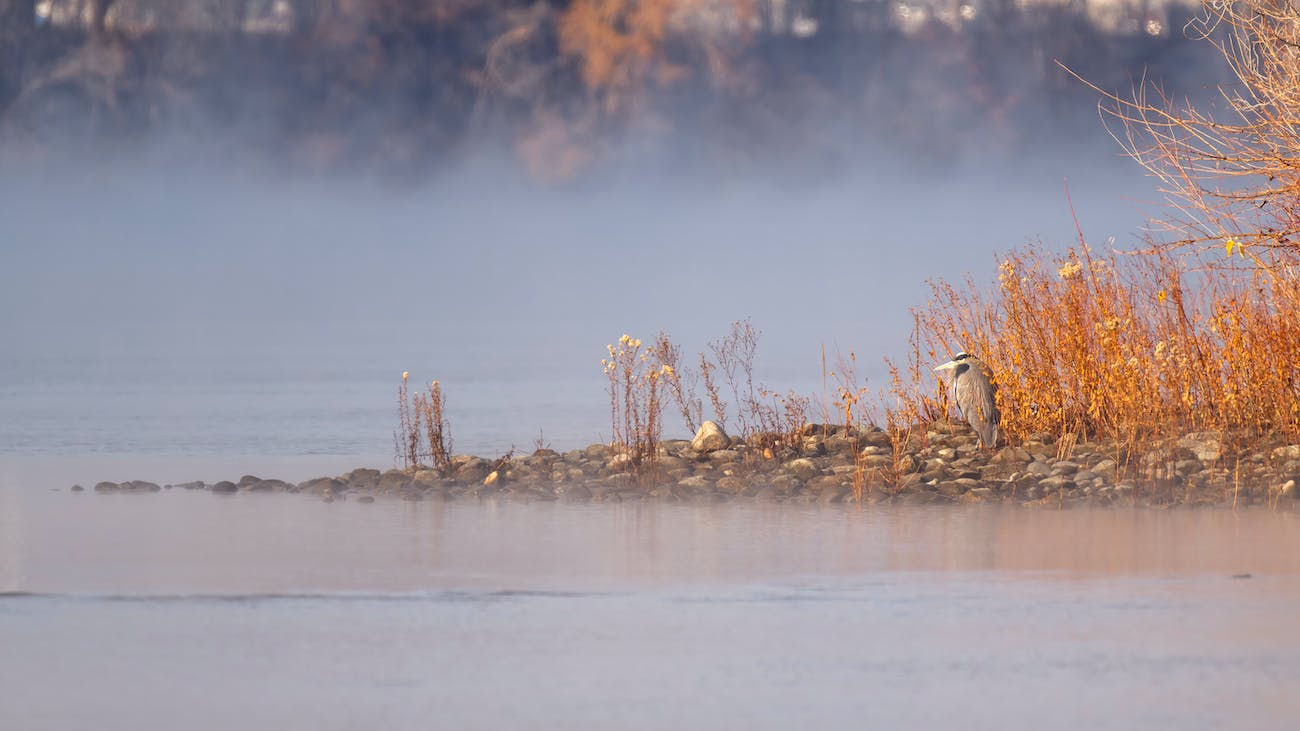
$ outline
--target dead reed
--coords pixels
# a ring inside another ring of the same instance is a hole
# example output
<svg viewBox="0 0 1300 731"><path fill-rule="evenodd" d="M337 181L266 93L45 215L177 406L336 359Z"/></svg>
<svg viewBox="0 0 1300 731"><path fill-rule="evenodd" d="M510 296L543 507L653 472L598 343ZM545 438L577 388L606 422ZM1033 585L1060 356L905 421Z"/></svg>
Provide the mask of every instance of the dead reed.
<svg viewBox="0 0 1300 731"><path fill-rule="evenodd" d="M659 333L652 345L645 347L641 340L624 334L617 343L607 345L607 357L601 361L609 385L612 443L625 454L629 469L641 475L652 465L663 430L663 409L666 398L676 404L686 427L694 434L704 419L704 401L698 393L702 382L716 422L726 430L728 416L735 416L739 437L761 448L798 446L812 403L811 398L792 391L781 392L758 383L753 375L760 334L748 320L734 322L727 336L709 343L707 353L700 353L698 371L682 364L681 350L664 331Z"/></svg>
<svg viewBox="0 0 1300 731"><path fill-rule="evenodd" d="M1179 108L1152 85L1139 86L1129 99L1103 91L1103 107L1120 126L1115 135L1127 154L1158 178L1172 205L1143 244L1130 252L1099 251L1082 239L1060 256L1031 244L1002 258L996 283L990 290L972 281L933 283L931 303L917 311L917 352L935 362L960 349L979 354L994 370L1005 436L1012 442L1045 435L1069 446L1082 439L1113 440L1120 467L1188 432L1211 430L1240 445L1258 435L1280 434L1293 441L1300 437L1300 282L1300 129L1293 121L1300 117L1300 6L1266 0L1207 3L1204 17L1190 27L1227 60L1240 83L1222 94L1228 111L1217 115L1185 105ZM894 370L895 413L921 423L946 411L941 389L930 374L914 370L903 378Z"/></svg>
<svg viewBox="0 0 1300 731"><path fill-rule="evenodd" d="M443 474L451 473L452 442L449 423L445 415L445 398L438 380L431 381L427 393L409 394L408 387L409 372L404 372L399 390L399 426L394 435L396 459L405 469L409 470L428 465Z"/></svg>
<svg viewBox="0 0 1300 731"><path fill-rule="evenodd" d="M650 357L658 351L653 347L643 352L643 342L624 333L616 343L607 346L608 357L600 360L608 381L611 419L611 434L613 445L622 451L627 469L641 479L647 479L652 475L659 442L661 437L664 381L674 373L673 367Z"/></svg>

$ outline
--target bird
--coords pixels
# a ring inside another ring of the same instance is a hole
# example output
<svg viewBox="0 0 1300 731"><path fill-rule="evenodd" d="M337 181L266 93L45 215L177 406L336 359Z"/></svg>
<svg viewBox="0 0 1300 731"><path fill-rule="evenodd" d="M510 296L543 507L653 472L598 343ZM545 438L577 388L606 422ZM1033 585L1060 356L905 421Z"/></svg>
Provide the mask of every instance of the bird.
<svg viewBox="0 0 1300 731"><path fill-rule="evenodd" d="M987 365L977 358L963 351L955 355L952 360L935 368L936 371L952 370L950 389L952 399L956 402L962 417L977 434L980 445L985 448L992 448L997 440L1000 417L995 400L996 388L992 381L992 372Z"/></svg>

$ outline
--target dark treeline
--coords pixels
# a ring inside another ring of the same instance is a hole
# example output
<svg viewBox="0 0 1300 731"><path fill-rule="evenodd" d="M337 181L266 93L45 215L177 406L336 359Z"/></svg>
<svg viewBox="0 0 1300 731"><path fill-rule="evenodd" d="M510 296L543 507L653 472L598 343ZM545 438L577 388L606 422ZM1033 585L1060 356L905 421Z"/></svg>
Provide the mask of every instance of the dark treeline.
<svg viewBox="0 0 1300 731"><path fill-rule="evenodd" d="M1025 154L1049 149L1097 127L1096 94L1058 67L1058 60L1105 89L1128 90L1145 75L1175 97L1200 93L1221 74L1181 31L1194 7L1146 2L1099 8L1087 3L1018 5L1014 0L900 3L889 0L115 0L0 0L0 162L166 146L170 154L211 154L306 171L363 170L428 175L487 148L504 151L540 181L567 180L626 161L725 171L775 164L793 172L833 169L888 150L939 165L972 153Z"/></svg>

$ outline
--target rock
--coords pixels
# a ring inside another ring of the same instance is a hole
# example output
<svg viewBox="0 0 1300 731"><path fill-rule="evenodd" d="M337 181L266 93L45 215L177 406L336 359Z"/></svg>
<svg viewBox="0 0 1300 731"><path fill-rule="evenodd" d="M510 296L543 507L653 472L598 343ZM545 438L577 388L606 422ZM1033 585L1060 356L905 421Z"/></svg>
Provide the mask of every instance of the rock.
<svg viewBox="0 0 1300 731"><path fill-rule="evenodd" d="M1081 467L1077 462L1065 460L1055 462L1051 466L1051 473L1058 475L1072 475L1079 471Z"/></svg>
<svg viewBox="0 0 1300 731"><path fill-rule="evenodd" d="M357 502L364 504L374 503L375 499L374 496L366 495L358 497Z"/></svg>
<svg viewBox="0 0 1300 731"><path fill-rule="evenodd" d="M841 502L849 492L849 488L843 485L835 484L826 484L819 491L817 501L820 503L827 504Z"/></svg>
<svg viewBox="0 0 1300 731"><path fill-rule="evenodd" d="M695 475L681 480L676 484L682 487L698 490L703 489L712 489L712 482L705 477L700 475Z"/></svg>
<svg viewBox="0 0 1300 731"><path fill-rule="evenodd" d="M347 489L347 484L335 478L321 477L317 477L299 484L296 489L300 492L306 492L310 494L323 495L330 496L341 493ZM217 491L216 486L214 486L212 491Z"/></svg>
<svg viewBox="0 0 1300 731"><path fill-rule="evenodd" d="M859 443L865 446L887 449L892 451L893 447L893 441L889 433L877 427L873 427L859 433L858 438Z"/></svg>
<svg viewBox="0 0 1300 731"><path fill-rule="evenodd" d="M379 471L375 469L365 468L359 468L353 470L342 477L342 481L354 488L359 489L369 489L377 486L381 476Z"/></svg>
<svg viewBox="0 0 1300 731"><path fill-rule="evenodd" d="M793 476L786 474L780 474L773 477L770 482L771 487L775 490L783 494L790 494L798 491L802 487L802 482Z"/></svg>
<svg viewBox="0 0 1300 731"><path fill-rule="evenodd" d="M1052 470L1050 466L1046 463L1041 461L1034 461L1026 466L1025 471L1029 475L1046 477L1047 475L1051 474Z"/></svg>
<svg viewBox="0 0 1300 731"><path fill-rule="evenodd" d="M854 437L844 432L840 432L827 437L824 441L825 448L832 453L838 453L852 451L857 445L858 440Z"/></svg>
<svg viewBox="0 0 1300 731"><path fill-rule="evenodd" d="M1028 451L1019 447L1008 446L1003 448L993 455L989 461L992 464L1005 465L1024 465L1031 462L1032 457Z"/></svg>
<svg viewBox="0 0 1300 731"><path fill-rule="evenodd" d="M244 489L252 485L262 481L262 479L256 476L246 474L239 479L236 484L239 489Z"/></svg>
<svg viewBox="0 0 1300 731"><path fill-rule="evenodd" d="M806 437L803 441L799 452L804 456L813 457L824 456L828 451L825 443L820 437Z"/></svg>
<svg viewBox="0 0 1300 731"><path fill-rule="evenodd" d="M486 462L482 460L478 460L477 462L465 464L456 471L455 478L460 481L471 484L478 483L487 477L488 471Z"/></svg>
<svg viewBox="0 0 1300 731"><path fill-rule="evenodd" d="M411 475L403 470L392 469L383 473L378 479L376 485L377 489L385 493L396 493L411 484L412 480Z"/></svg>
<svg viewBox="0 0 1300 731"><path fill-rule="evenodd" d="M415 473L410 480L404 487L410 489L426 490L443 486L443 480L434 470L423 470Z"/></svg>
<svg viewBox="0 0 1300 731"><path fill-rule="evenodd" d="M80 492L84 491L84 488L78 484L74 484L71 488L71 492Z"/></svg>
<svg viewBox="0 0 1300 731"><path fill-rule="evenodd" d="M1180 438L1177 442L1177 447L1189 450L1199 461L1207 463L1214 462L1220 459L1222 455L1222 445L1220 432L1214 431L1206 431L1190 433Z"/></svg>
<svg viewBox="0 0 1300 731"><path fill-rule="evenodd" d="M119 486L117 483L105 481L101 481L94 486L94 491L99 492L113 492L118 490Z"/></svg>
<svg viewBox="0 0 1300 731"><path fill-rule="evenodd" d="M922 477L920 473L913 472L902 475L898 479L897 488L901 490L910 490L922 484Z"/></svg>
<svg viewBox="0 0 1300 731"><path fill-rule="evenodd" d="M1117 464L1114 459L1104 458L1089 468L1092 472L1106 479L1110 479L1114 477Z"/></svg>
<svg viewBox="0 0 1300 731"><path fill-rule="evenodd" d="M1272 452L1272 456L1276 459L1280 459L1293 460L1300 459L1300 445L1288 445L1275 448Z"/></svg>
<svg viewBox="0 0 1300 731"><path fill-rule="evenodd" d="M228 494L237 492L239 488L235 483L228 481L220 481L215 483L209 488L211 492L219 494Z"/></svg>
<svg viewBox="0 0 1300 731"><path fill-rule="evenodd" d="M732 442L721 426L712 421L704 421L691 441L690 445L693 450L704 453L725 449Z"/></svg>
<svg viewBox="0 0 1300 731"><path fill-rule="evenodd" d="M707 454L709 460L718 463L728 463L738 461L741 457L741 452L730 449L721 449Z"/></svg>
<svg viewBox="0 0 1300 731"><path fill-rule="evenodd" d="M500 470L494 470L484 477L483 484L486 486L492 486L502 482L504 482Z"/></svg>
<svg viewBox="0 0 1300 731"><path fill-rule="evenodd" d="M574 502L590 500L593 494L591 490L584 485L578 484L569 484L557 488L557 493L560 499L570 502Z"/></svg>
<svg viewBox="0 0 1300 731"><path fill-rule="evenodd" d="M785 471L801 480L806 481L815 476L820 475L820 470L811 459L805 458L798 458L785 463L783 467Z"/></svg>
<svg viewBox="0 0 1300 731"><path fill-rule="evenodd" d="M190 482L181 483L173 485L173 487L190 490L201 490L206 489L207 485L202 481L192 481Z"/></svg>
<svg viewBox="0 0 1300 731"><path fill-rule="evenodd" d="M161 490L161 487L155 483L141 480L134 480L126 482L120 483L119 487L119 491L130 492L157 492Z"/></svg>
<svg viewBox="0 0 1300 731"><path fill-rule="evenodd" d="M268 479L264 480L260 480L245 487L241 488L251 492L283 492L288 490L290 486L286 482L276 479Z"/></svg>
<svg viewBox="0 0 1300 731"><path fill-rule="evenodd" d="M967 424L959 422L949 421L937 421L930 424L930 432L939 436L955 434L963 434L967 432L969 428Z"/></svg>
<svg viewBox="0 0 1300 731"><path fill-rule="evenodd" d="M1103 478L1091 470L1080 470L1073 475L1073 479L1077 484L1092 483L1098 483L1103 481Z"/></svg>
<svg viewBox="0 0 1300 731"><path fill-rule="evenodd" d="M936 487L937 491L941 494L946 496L953 497L959 496L968 489L968 486L954 481L942 481Z"/></svg>
<svg viewBox="0 0 1300 731"><path fill-rule="evenodd" d="M745 487L745 483L740 478L733 476L725 476L717 481L716 488L727 492L740 493Z"/></svg>
<svg viewBox="0 0 1300 731"><path fill-rule="evenodd" d="M607 445L599 444L593 444L588 446L583 450L583 454L588 458L594 460L603 460L608 457L611 450Z"/></svg>
<svg viewBox="0 0 1300 731"><path fill-rule="evenodd" d="M1076 485L1073 480L1066 476L1057 474L1046 477L1039 481L1039 486L1046 492L1056 492L1062 490L1069 490L1074 489Z"/></svg>

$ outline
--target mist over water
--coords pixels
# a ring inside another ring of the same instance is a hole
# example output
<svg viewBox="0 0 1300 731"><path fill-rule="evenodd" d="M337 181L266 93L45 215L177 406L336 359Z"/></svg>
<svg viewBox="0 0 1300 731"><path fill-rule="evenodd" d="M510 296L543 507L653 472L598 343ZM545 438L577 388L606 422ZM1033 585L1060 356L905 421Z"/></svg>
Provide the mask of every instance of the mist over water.
<svg viewBox="0 0 1300 731"><path fill-rule="evenodd" d="M558 449L585 445L608 431L600 355L624 331L646 339L664 328L691 357L746 316L761 332L757 379L777 389L822 393L820 353L857 352L860 376L883 386L882 357L903 358L912 321L907 308L925 303L928 277L993 279L997 252L1034 239L1060 248L1076 238L1066 199L1066 183L1088 240L1130 242L1143 223L1141 203L1154 197L1139 168L1123 159L1063 156L1060 160L908 172L889 166L800 186L778 181L630 176L602 185L546 189L497 171L470 171L411 187L356 180L272 178L234 171L169 171L116 166L0 177L0 355L1 453L390 453L399 375L408 370L417 385L437 377L448 393L457 450L488 453L533 444L540 432Z"/></svg>

